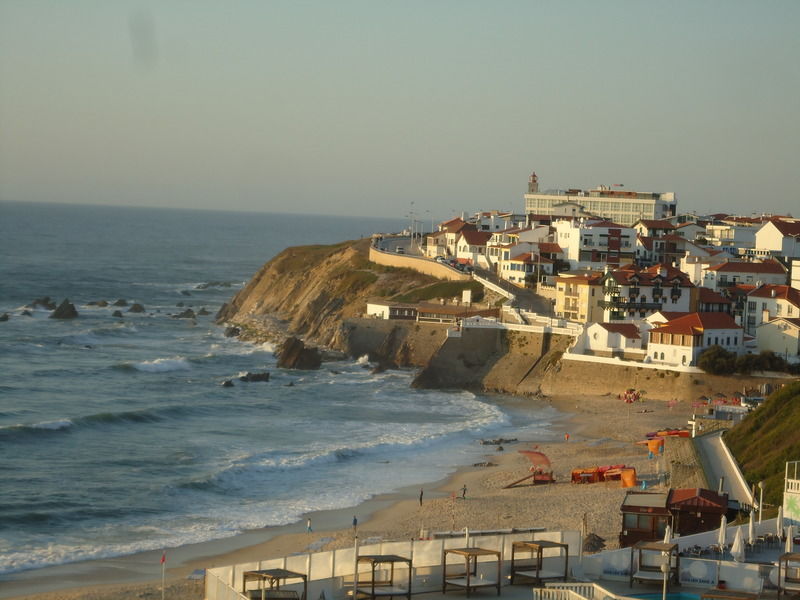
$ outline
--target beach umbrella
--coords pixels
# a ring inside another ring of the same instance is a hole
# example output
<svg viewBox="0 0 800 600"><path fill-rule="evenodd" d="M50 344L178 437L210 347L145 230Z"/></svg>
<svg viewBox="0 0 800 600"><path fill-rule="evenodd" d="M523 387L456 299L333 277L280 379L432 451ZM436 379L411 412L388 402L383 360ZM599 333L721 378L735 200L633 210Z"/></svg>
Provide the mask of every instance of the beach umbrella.
<svg viewBox="0 0 800 600"><path fill-rule="evenodd" d="M779 537L783 535L783 510L781 505L778 509L778 512L776 520L776 524L777 534Z"/></svg>
<svg viewBox="0 0 800 600"><path fill-rule="evenodd" d="M738 562L744 562L745 552L744 542L742 536L742 528L741 526L737 528L735 537L733 543L731 547L730 552L734 560Z"/></svg>
<svg viewBox="0 0 800 600"><path fill-rule="evenodd" d="M793 552L793 537L794 529L792 525L788 525L786 533L786 539L785 552L789 553Z"/></svg>
<svg viewBox="0 0 800 600"><path fill-rule="evenodd" d="M670 543L672 538L672 533L671 526L668 524L666 527L663 542L666 543Z"/></svg>
<svg viewBox="0 0 800 600"><path fill-rule="evenodd" d="M726 545L727 527L727 518L724 514L720 521L720 525L718 534L718 538L717 542L720 548L721 553L723 551Z"/></svg>
<svg viewBox="0 0 800 600"><path fill-rule="evenodd" d="M748 525L748 530L747 534L748 536L747 541L751 546L754 544L755 540L754 522L753 515L755 511L751 511L749 520Z"/></svg>
<svg viewBox="0 0 800 600"><path fill-rule="evenodd" d="M524 450L520 450L519 452L526 456L531 463L535 466L540 467L544 467L551 468L551 463L547 456L541 452L536 451Z"/></svg>

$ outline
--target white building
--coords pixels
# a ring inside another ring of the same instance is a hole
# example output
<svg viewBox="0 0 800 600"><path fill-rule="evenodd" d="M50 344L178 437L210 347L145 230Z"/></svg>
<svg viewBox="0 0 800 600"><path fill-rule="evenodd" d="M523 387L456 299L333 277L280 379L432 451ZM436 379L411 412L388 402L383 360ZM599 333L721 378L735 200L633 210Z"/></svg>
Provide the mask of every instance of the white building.
<svg viewBox="0 0 800 600"><path fill-rule="evenodd" d="M749 224L712 223L706 226L704 237L709 245L719 247L724 249L731 255L738 255L740 249L751 249L755 247L755 236L757 228Z"/></svg>
<svg viewBox="0 0 800 600"><path fill-rule="evenodd" d="M697 290L685 274L675 268L662 265L657 265L644 269L629 265L619 269L606 271L601 279L603 298L600 305L603 310L603 321L615 321L643 319L657 311L688 312L695 310Z"/></svg>
<svg viewBox="0 0 800 600"><path fill-rule="evenodd" d="M730 261L708 266L703 269L703 286L718 292L727 287L737 284L748 284L752 285L769 284L785 284L787 280L787 269L777 261L771 260L752 262Z"/></svg>
<svg viewBox="0 0 800 600"><path fill-rule="evenodd" d="M538 178L534 172L529 178L528 193L524 195L526 213L553 215L555 206L568 203L574 206L568 207L577 214L582 210L629 227L639 219L665 219L676 215L677 202L674 193L662 193L613 190L608 186L600 186L591 190L572 189L539 191Z"/></svg>
<svg viewBox="0 0 800 600"><path fill-rule="evenodd" d="M753 333L758 326L775 318L785 317L790 319L800 317L800 290L784 285L776 285L766 284L760 286L748 293L744 313L744 320L745 328L748 333Z"/></svg>
<svg viewBox="0 0 800 600"><path fill-rule="evenodd" d="M773 255L777 255L789 258L800 258L800 220L776 220L765 223L755 234L755 248L756 254L763 251Z"/></svg>
<svg viewBox="0 0 800 600"><path fill-rule="evenodd" d="M650 362L678 366L692 366L697 364L697 359L702 352L714 345L718 345L725 349L738 355L742 353L744 348L744 332L731 316L725 313L715 312L711 313L693 313L673 319L662 325L653 327L649 332L649 340L647 346L647 355Z"/></svg>
<svg viewBox="0 0 800 600"><path fill-rule="evenodd" d="M633 323L591 323L585 328L583 343L579 340L576 346L582 345L585 353L598 356L614 357L618 356L630 360L640 360L644 358L643 340L638 326Z"/></svg>
<svg viewBox="0 0 800 600"><path fill-rule="evenodd" d="M635 255L636 232L631 228L607 221L587 220L560 220L553 224L555 241L563 250L571 269L601 269L607 265L616 266L634 261Z"/></svg>
<svg viewBox="0 0 800 600"><path fill-rule="evenodd" d="M756 332L756 338L759 352L770 351L792 363L800 362L800 318L776 318L758 325Z"/></svg>

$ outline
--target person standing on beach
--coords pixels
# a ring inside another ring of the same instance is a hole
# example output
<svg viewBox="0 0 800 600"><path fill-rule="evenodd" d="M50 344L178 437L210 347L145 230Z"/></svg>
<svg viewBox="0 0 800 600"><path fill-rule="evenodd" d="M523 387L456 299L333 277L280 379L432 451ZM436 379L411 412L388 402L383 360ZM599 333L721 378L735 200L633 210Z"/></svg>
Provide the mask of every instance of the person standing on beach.
<svg viewBox="0 0 800 600"><path fill-rule="evenodd" d="M565 433L564 436L565 442L568 442L570 437L569 433Z"/></svg>
<svg viewBox="0 0 800 600"><path fill-rule="evenodd" d="M352 523L354 534L355 535L357 536L357 529L358 523L357 516L354 515Z"/></svg>
<svg viewBox="0 0 800 600"><path fill-rule="evenodd" d="M307 520L307 533L311 533L313 532L311 520L309 517Z"/></svg>
<svg viewBox="0 0 800 600"><path fill-rule="evenodd" d="M424 489L422 488L420 489L419 500L419 505L422 506Z"/></svg>
<svg viewBox="0 0 800 600"><path fill-rule="evenodd" d="M466 484L464 484L461 490L461 498L464 499L465 499L467 490L467 488Z"/></svg>

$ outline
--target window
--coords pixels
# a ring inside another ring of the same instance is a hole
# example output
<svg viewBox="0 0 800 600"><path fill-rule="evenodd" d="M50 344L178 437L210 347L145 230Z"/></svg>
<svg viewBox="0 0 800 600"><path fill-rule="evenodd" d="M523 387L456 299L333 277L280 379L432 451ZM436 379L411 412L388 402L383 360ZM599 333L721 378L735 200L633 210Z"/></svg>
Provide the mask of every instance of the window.
<svg viewBox="0 0 800 600"><path fill-rule="evenodd" d="M756 309L757 303L754 301L748 301L747 306L748 311L751 311Z"/></svg>

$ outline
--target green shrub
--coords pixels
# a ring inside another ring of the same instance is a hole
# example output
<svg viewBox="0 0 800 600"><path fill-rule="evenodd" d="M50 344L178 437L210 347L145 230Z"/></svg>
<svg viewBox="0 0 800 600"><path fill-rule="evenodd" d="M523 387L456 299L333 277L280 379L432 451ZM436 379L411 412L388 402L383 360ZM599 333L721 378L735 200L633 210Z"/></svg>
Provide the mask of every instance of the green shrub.
<svg viewBox="0 0 800 600"><path fill-rule="evenodd" d="M698 359L698 367L707 373L715 375L729 375L735 372L736 368L736 355L726 350L718 345L713 345L703 352Z"/></svg>

